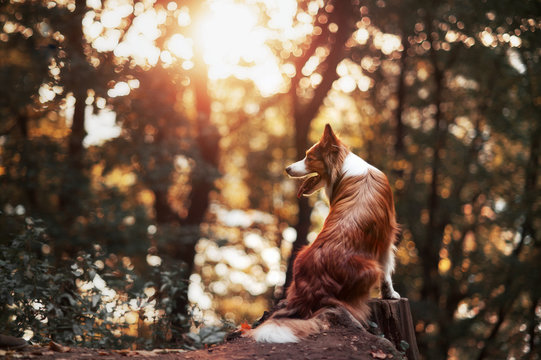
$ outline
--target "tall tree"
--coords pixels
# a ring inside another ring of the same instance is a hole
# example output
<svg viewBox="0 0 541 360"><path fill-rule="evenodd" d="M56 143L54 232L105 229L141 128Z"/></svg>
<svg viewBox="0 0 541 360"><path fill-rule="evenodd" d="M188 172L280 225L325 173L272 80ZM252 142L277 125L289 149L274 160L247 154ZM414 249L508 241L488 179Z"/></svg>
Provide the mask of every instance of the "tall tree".
<svg viewBox="0 0 541 360"><path fill-rule="evenodd" d="M92 87L93 83L88 81L92 79L93 68L86 59L85 50L88 46L83 33L83 18L87 11L86 0L76 0L72 15L69 20L61 30L65 35L65 39L62 45L63 51L66 55L64 72L62 78L66 93L72 93L75 100L74 110L70 129L70 133L67 143L67 166L59 196L59 210L66 214L65 223L66 228L71 227L75 218L81 214L79 197L83 196L83 192L88 191L88 177L86 173L88 167L85 163L85 151L83 142L87 134L85 127L85 112L88 87ZM74 253L72 248L70 253Z"/></svg>

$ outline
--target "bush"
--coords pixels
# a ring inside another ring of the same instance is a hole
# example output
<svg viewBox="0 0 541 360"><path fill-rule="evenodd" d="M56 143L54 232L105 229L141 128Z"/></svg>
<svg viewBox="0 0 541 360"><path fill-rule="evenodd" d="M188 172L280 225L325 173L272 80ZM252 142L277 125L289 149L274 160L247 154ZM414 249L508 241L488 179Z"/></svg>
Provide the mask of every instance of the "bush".
<svg viewBox="0 0 541 360"><path fill-rule="evenodd" d="M0 286L3 290L0 294L0 324L10 335L30 337L30 341L40 343L53 340L64 344L99 347L120 347L127 341L133 341L128 337L119 335L125 325L112 322L112 312L111 305L105 302L104 292L95 286L88 286L83 292L80 288L82 284L88 284L99 279L98 270L95 259L89 254L82 253L73 261L64 263L54 268L55 260L50 253L48 238L42 221L27 218L25 231L14 238L10 246L0 246Z"/></svg>
<svg viewBox="0 0 541 360"><path fill-rule="evenodd" d="M191 322L190 318L182 317L174 311L174 305L185 293L186 284L182 272L177 269L164 270L154 267L146 282L128 268L114 269L107 265L112 254L107 255L96 245L91 253L80 252L74 260L60 261L53 256L44 224L41 220L27 218L24 231L15 237L9 246L0 246L0 326L10 335L29 338L31 342L41 343L53 340L68 345L108 348L126 348L135 346L149 348L166 346L171 338L182 339ZM129 325L125 318L126 312L137 311L136 336L126 336ZM150 287L156 288L156 295L149 299L144 295L143 289ZM171 323L186 325L179 329L172 328ZM147 315L148 308L152 310L151 315Z"/></svg>

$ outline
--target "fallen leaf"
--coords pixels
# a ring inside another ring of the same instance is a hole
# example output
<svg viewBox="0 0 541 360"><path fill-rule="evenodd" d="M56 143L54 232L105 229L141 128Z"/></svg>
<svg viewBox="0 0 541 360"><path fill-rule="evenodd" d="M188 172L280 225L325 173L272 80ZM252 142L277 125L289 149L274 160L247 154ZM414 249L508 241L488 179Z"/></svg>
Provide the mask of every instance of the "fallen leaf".
<svg viewBox="0 0 541 360"><path fill-rule="evenodd" d="M241 333L244 333L252 328L251 325L246 322L242 322L244 323L241 323L240 328Z"/></svg>
<svg viewBox="0 0 541 360"><path fill-rule="evenodd" d="M178 353L183 353L188 351L184 349L156 349L149 351L154 354L161 354ZM140 349L139 351L141 352Z"/></svg>
<svg viewBox="0 0 541 360"><path fill-rule="evenodd" d="M50 349L56 352L60 352L63 353L68 352L71 350L70 347L62 345L53 341L50 341L49 344L49 349Z"/></svg>
<svg viewBox="0 0 541 360"><path fill-rule="evenodd" d="M113 351L121 355L126 356L130 356L131 350L115 350Z"/></svg>
<svg viewBox="0 0 541 360"><path fill-rule="evenodd" d="M120 349L122 350L114 350L112 351L120 355L125 356L131 357L132 356L136 356L140 355L140 350Z"/></svg>
<svg viewBox="0 0 541 360"><path fill-rule="evenodd" d="M156 352L149 350L137 350L137 355L147 357L156 357L160 355Z"/></svg>
<svg viewBox="0 0 541 360"><path fill-rule="evenodd" d="M376 352L371 352L372 357L378 359L385 359L387 358L387 354L386 354L380 349Z"/></svg>

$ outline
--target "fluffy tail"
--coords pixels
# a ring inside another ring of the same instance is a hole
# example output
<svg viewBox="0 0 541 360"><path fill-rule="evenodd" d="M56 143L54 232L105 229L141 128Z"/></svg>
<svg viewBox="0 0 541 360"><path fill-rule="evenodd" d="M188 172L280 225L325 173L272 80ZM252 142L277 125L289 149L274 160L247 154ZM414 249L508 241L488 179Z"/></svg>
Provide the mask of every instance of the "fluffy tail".
<svg viewBox="0 0 541 360"><path fill-rule="evenodd" d="M313 318L305 320L301 319L277 318L273 318L268 320L250 333L250 336L258 342L275 343L294 343L299 341L300 339L321 331L325 328L325 322L318 318Z"/></svg>
<svg viewBox="0 0 541 360"><path fill-rule="evenodd" d="M306 319L278 318L272 318L266 321L255 329L250 331L248 335L258 342L275 343L295 343L311 335L316 334L329 329L331 325L342 324L349 327L363 328L360 322L348 311L346 307L338 307L334 308L328 308L320 309L312 318Z"/></svg>

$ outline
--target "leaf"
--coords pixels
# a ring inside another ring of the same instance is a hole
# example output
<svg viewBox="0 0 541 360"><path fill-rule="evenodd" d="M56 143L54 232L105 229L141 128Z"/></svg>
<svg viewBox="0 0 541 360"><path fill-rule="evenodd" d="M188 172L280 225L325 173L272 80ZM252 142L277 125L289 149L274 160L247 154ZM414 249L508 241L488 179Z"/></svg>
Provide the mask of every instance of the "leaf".
<svg viewBox="0 0 541 360"><path fill-rule="evenodd" d="M212 334L212 333L217 330L212 326L207 326L209 327L202 327L199 332L199 336L203 339L204 339L208 336Z"/></svg>
<svg viewBox="0 0 541 360"><path fill-rule="evenodd" d="M80 269L76 269L78 270L71 271L72 274L77 277L81 276L83 273L84 272Z"/></svg>
<svg viewBox="0 0 541 360"><path fill-rule="evenodd" d="M96 272L95 271L91 269L91 270L88 271L88 273L90 280L93 280L96 275Z"/></svg>
<svg viewBox="0 0 541 360"><path fill-rule="evenodd" d="M409 349L410 347L409 343L407 341L403 340L401 340L399 345L402 350L405 351Z"/></svg>
<svg viewBox="0 0 541 360"><path fill-rule="evenodd" d="M76 305L76 301L74 299L71 295L72 294L65 293L60 296L60 299L64 298L68 300L68 301L71 306L75 306Z"/></svg>
<svg viewBox="0 0 541 360"><path fill-rule="evenodd" d="M68 352L71 350L70 347L62 345L53 341L50 341L49 344L49 348L54 351L63 353Z"/></svg>
<svg viewBox="0 0 541 360"><path fill-rule="evenodd" d="M242 323L241 323L240 327L240 331L243 333L244 333L252 328L250 324L249 325L246 321Z"/></svg>
<svg viewBox="0 0 541 360"><path fill-rule="evenodd" d="M99 302L101 298L102 297L98 294L94 294L93 296L92 294L92 307L95 308Z"/></svg>
<svg viewBox="0 0 541 360"><path fill-rule="evenodd" d="M132 356L137 354L134 354L134 351L126 349L121 349L123 350L113 350L114 352L124 356Z"/></svg>
<svg viewBox="0 0 541 360"><path fill-rule="evenodd" d="M201 339L199 335L198 334L192 333L191 332L186 335L186 336L190 339L196 343L200 343L201 341Z"/></svg>
<svg viewBox="0 0 541 360"><path fill-rule="evenodd" d="M82 335L83 333L83 332L81 328L78 324L74 324L72 330L73 328L73 333L76 335Z"/></svg>
<svg viewBox="0 0 541 360"><path fill-rule="evenodd" d="M203 343L206 344L215 344L223 341L224 338L226 334L226 332L222 331L218 331L204 338Z"/></svg>

